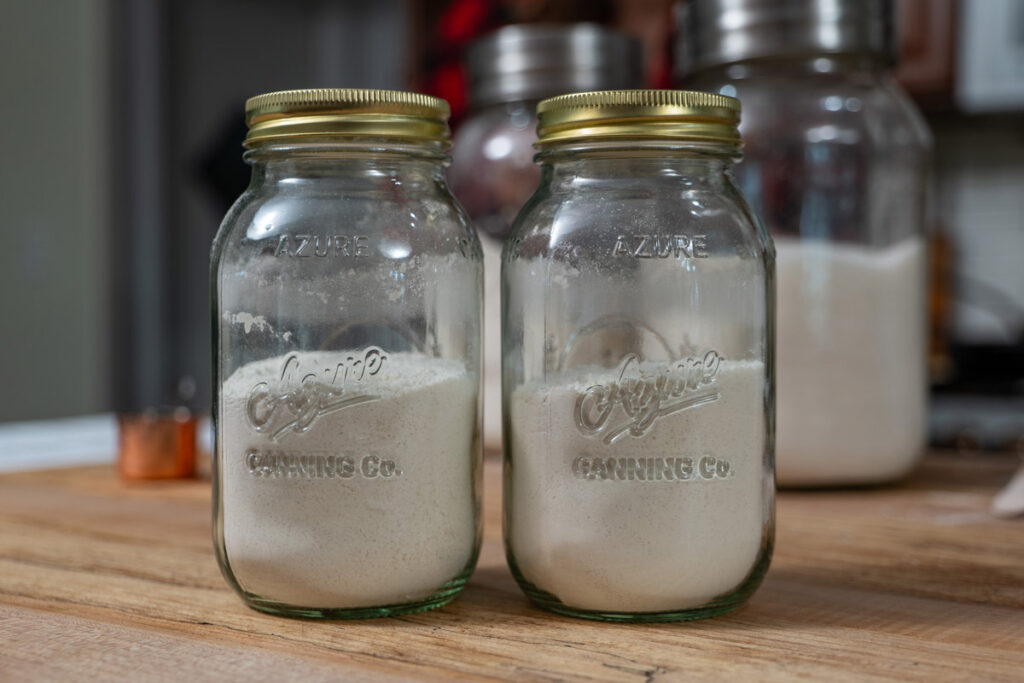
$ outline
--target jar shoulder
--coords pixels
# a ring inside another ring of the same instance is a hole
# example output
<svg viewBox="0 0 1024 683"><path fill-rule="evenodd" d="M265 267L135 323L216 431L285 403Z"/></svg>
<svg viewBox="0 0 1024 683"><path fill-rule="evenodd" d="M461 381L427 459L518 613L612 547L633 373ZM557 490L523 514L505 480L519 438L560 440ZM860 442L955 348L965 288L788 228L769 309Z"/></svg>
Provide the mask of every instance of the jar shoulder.
<svg viewBox="0 0 1024 683"><path fill-rule="evenodd" d="M926 122L909 97L889 74L850 74L831 78L795 78L783 75L753 79L730 80L714 78L700 83L703 88L736 96L743 103L743 115L740 128L749 149L776 144L781 140L800 141L807 144L867 144L874 149L885 151L897 148L925 154L930 151L932 140Z"/></svg>
<svg viewBox="0 0 1024 683"><path fill-rule="evenodd" d="M542 258L617 257L648 258L660 249L692 255L693 250L713 255L761 257L772 246L758 220L730 178L713 183L677 178L650 179L640 182L634 179L609 180L596 186L551 191L541 188L520 215L505 248L506 260L518 258Z"/></svg>
<svg viewBox="0 0 1024 683"><path fill-rule="evenodd" d="M214 242L213 260L237 257L250 252L255 244L261 254L267 250L300 257L329 251L341 255L378 255L390 258L426 253L439 254L458 252L472 260L483 260L478 238L466 214L443 185L432 192L364 192L360 193L247 190L235 203L224 218Z"/></svg>

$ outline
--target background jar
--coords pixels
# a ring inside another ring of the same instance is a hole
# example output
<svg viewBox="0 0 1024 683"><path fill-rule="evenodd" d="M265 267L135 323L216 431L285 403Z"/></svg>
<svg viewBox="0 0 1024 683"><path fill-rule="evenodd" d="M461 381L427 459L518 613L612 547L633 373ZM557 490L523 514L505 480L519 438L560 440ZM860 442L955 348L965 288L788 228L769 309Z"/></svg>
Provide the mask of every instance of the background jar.
<svg viewBox="0 0 1024 683"><path fill-rule="evenodd" d="M771 242L734 185L730 169L739 149L737 100L715 95L674 91L613 91L562 96L539 104L541 185L519 216L503 255L503 377L505 432L505 543L511 571L530 599L543 607L575 616L626 621L694 619L728 612L742 604L759 584L770 560L774 514L773 445L773 258Z"/></svg>
<svg viewBox="0 0 1024 683"><path fill-rule="evenodd" d="M449 179L454 193L479 229L485 258L484 441L488 449L501 447L500 326L500 258L502 242L508 235L514 219L539 182L540 170L533 160L537 124L536 105L542 98L582 91L641 87L644 81L642 44L634 38L595 24L584 23L563 25L514 25L503 27L470 46L467 57L470 111L455 132Z"/></svg>
<svg viewBox="0 0 1024 683"><path fill-rule="evenodd" d="M268 612L315 617L384 616L440 606L460 591L474 565L480 543L479 380L482 259L478 239L445 185L448 104L433 97L388 91L307 90L266 94L247 101L247 161L253 166L252 183L227 214L213 246L212 271L216 441L214 480L215 541L223 574L249 605Z"/></svg>
<svg viewBox="0 0 1024 683"><path fill-rule="evenodd" d="M680 5L678 66L682 85L739 97L743 104L744 161L736 168L739 185L776 240L778 274L778 481L780 485L868 484L893 480L909 472L923 450L926 431L926 291L925 194L931 142L924 120L890 74L892 4L883 0L740 0L693 0Z"/></svg>

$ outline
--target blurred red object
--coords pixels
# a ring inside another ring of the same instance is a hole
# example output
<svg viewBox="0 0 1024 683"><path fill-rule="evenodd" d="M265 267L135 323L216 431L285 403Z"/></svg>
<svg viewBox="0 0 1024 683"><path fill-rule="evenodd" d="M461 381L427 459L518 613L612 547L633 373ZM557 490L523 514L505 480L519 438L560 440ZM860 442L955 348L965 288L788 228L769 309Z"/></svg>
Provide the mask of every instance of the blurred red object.
<svg viewBox="0 0 1024 683"><path fill-rule="evenodd" d="M465 48L480 36L509 24L522 23L564 23L589 22L614 26L621 12L618 4L624 4L625 0L498 0L453 0L448 3L426 3L425 16L428 37L423 48L422 69L418 90L447 100L451 106L453 122L457 122L465 112L467 105L467 77L463 65ZM653 20L665 27L670 23L661 16L654 16ZM668 0L655 0L667 6Z"/></svg>

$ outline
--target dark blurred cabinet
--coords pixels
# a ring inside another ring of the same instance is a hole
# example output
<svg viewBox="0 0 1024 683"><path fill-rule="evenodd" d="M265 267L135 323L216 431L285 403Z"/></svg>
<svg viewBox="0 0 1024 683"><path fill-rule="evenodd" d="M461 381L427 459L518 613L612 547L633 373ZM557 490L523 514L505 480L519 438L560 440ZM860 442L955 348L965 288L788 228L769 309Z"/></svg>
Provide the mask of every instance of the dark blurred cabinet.
<svg viewBox="0 0 1024 683"><path fill-rule="evenodd" d="M320 86L404 88L409 76L410 5L402 0L303 0L285 3L267 0L112 0L114 55L113 93L114 251L114 408L131 411L152 404L187 404L199 410L209 409L210 393L209 248L225 210L247 184L248 170L242 161L245 98L269 90Z"/></svg>

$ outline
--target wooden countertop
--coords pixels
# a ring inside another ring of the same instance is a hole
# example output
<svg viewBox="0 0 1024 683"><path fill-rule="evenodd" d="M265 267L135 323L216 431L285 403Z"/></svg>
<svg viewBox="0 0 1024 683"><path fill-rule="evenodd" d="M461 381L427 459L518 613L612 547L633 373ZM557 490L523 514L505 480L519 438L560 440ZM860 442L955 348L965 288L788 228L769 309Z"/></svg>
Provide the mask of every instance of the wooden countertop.
<svg viewBox="0 0 1024 683"><path fill-rule="evenodd" d="M730 616L699 622L653 625L604 624L554 616L528 605L506 568L500 544L500 464L490 459L486 466L485 542L479 566L463 595L441 610L401 618L358 622L322 622L271 617L249 609L228 589L216 566L210 539L209 483L183 482L125 485L109 467L94 467L0 475L0 680L163 680L172 679L349 680L402 678L583 679L651 681L683 678L783 679L1024 680L1024 521L997 521L986 512L992 495L1018 464L1015 458L931 455L910 481L900 487L827 492L784 492L779 496L777 549L767 580L746 607Z"/></svg>

